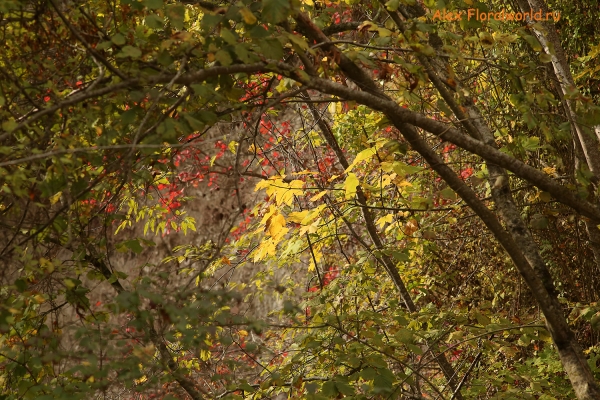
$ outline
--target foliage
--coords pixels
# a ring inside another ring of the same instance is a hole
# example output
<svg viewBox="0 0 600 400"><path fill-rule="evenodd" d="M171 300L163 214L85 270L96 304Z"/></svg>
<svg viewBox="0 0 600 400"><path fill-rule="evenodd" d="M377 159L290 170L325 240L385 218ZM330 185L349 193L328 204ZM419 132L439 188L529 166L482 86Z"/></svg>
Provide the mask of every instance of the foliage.
<svg viewBox="0 0 600 400"><path fill-rule="evenodd" d="M0 121L0 196L2 277L0 319L0 381L3 399L106 398L273 398L281 393L290 398L592 399L600 374L600 306L597 187L598 175L593 152L599 130L597 20L578 3L550 2L545 6L563 13L557 24L529 25L524 21L439 20L435 10L520 11L510 1L378 1L244 0L236 2L133 0L76 3L66 0L14 0L0 2ZM199 225L192 205L208 203L188 194L203 192L235 198L230 215L217 214ZM245 308L261 299L275 305L270 315L251 315ZM237 283L226 281L234 268L252 270L253 278ZM563 51L574 86L560 76L559 51ZM544 31L559 35L553 50L546 45ZM178 237L181 245L164 248L168 237Z"/></svg>

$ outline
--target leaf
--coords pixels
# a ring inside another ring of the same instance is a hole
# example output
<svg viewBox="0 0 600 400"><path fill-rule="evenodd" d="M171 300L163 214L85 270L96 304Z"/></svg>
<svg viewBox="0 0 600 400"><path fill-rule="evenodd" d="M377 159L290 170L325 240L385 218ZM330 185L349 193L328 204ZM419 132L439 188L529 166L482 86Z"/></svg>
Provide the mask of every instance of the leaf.
<svg viewBox="0 0 600 400"><path fill-rule="evenodd" d="M398 341L402 343L407 344L413 343L414 339L414 335L413 335L412 331L404 328L400 328L394 335L394 336Z"/></svg>
<svg viewBox="0 0 600 400"><path fill-rule="evenodd" d="M310 212L309 210L303 210L305 211L297 212L293 212L288 215L288 220L292 222L298 223L302 223L302 222Z"/></svg>
<svg viewBox="0 0 600 400"><path fill-rule="evenodd" d="M453 331L448 337L448 342L459 341L464 337L464 332L462 331Z"/></svg>
<svg viewBox="0 0 600 400"><path fill-rule="evenodd" d="M265 228L268 234L276 240L280 238L289 230L285 228L286 222L284 216L278 213L273 215L266 221Z"/></svg>
<svg viewBox="0 0 600 400"><path fill-rule="evenodd" d="M261 50L265 58L276 60L278 60L282 58L284 54L283 47L280 41L276 39L270 38L259 41L259 45Z"/></svg>
<svg viewBox="0 0 600 400"><path fill-rule="evenodd" d="M115 44L120 46L125 44L126 43L126 39L125 38L122 34L118 33L111 38L111 41Z"/></svg>
<svg viewBox="0 0 600 400"><path fill-rule="evenodd" d="M385 4L388 11L390 11L394 12L398 9L400 2L400 0L390 0L385 3Z"/></svg>
<svg viewBox="0 0 600 400"><path fill-rule="evenodd" d="M163 5L163 0L144 0L143 3L146 7L153 10L153 9L157 9L162 7Z"/></svg>
<svg viewBox="0 0 600 400"><path fill-rule="evenodd" d="M308 50L309 46L307 42L299 36L291 33L286 33L286 35L290 40L293 44L297 45L301 50Z"/></svg>
<svg viewBox="0 0 600 400"><path fill-rule="evenodd" d="M182 5L173 4L168 6L166 12L167 17L168 17L171 24L175 29L179 30L183 29L185 14L185 7Z"/></svg>
<svg viewBox="0 0 600 400"><path fill-rule="evenodd" d="M540 148L540 143L539 145L540 139L537 137L527 137L522 143L523 148L528 151L534 151Z"/></svg>
<svg viewBox="0 0 600 400"><path fill-rule="evenodd" d="M132 124L135 120L137 116L137 111L133 109L132 110L128 110L124 112L120 115L120 118L123 124L128 125Z"/></svg>
<svg viewBox="0 0 600 400"><path fill-rule="evenodd" d="M393 381L388 378L388 377L380 375L378 375L374 378L373 383L374 387L373 392L375 394L392 393L394 389L393 385Z"/></svg>
<svg viewBox="0 0 600 400"><path fill-rule="evenodd" d="M542 47L539 41L534 36L526 34L523 34L522 37L527 41L534 51L538 52L542 51Z"/></svg>
<svg viewBox="0 0 600 400"><path fill-rule="evenodd" d="M13 119L9 119L3 122L2 123L2 128L5 132L9 132L15 129L18 125L18 123Z"/></svg>
<svg viewBox="0 0 600 400"><path fill-rule="evenodd" d="M438 99L437 103L437 107L448 117L454 116L453 115L453 113L446 103L443 99Z"/></svg>
<svg viewBox="0 0 600 400"><path fill-rule="evenodd" d="M314 202L318 200L326 194L329 192L326 190L321 191L321 192L314 196L309 199L312 202Z"/></svg>
<svg viewBox="0 0 600 400"><path fill-rule="evenodd" d="M115 55L115 57L120 58L124 58L129 57L133 59L137 59L141 57L142 53L142 51L138 48L133 46L127 45L120 50L122 51Z"/></svg>
<svg viewBox="0 0 600 400"><path fill-rule="evenodd" d="M290 4L289 0L262 0L263 8L262 15L265 20L273 24L278 24L286 19L290 10Z"/></svg>
<svg viewBox="0 0 600 400"><path fill-rule="evenodd" d="M193 117L188 113L185 113L181 114L186 121L194 131L200 131L204 129L205 125L204 123Z"/></svg>
<svg viewBox="0 0 600 400"><path fill-rule="evenodd" d="M347 200L352 198L355 196L359 182L357 176L353 173L349 173L345 181L343 186L345 191L345 197Z"/></svg>
<svg viewBox="0 0 600 400"><path fill-rule="evenodd" d="M424 170L424 168L416 166L411 166L404 163L400 161L394 161L393 164L393 171L402 176L406 175L420 172Z"/></svg>
<svg viewBox="0 0 600 400"><path fill-rule="evenodd" d="M243 7L238 11L241 15L244 22L248 25L254 25L257 21L257 19L255 15L247 7Z"/></svg>
<svg viewBox="0 0 600 400"><path fill-rule="evenodd" d="M544 229L548 228L549 224L549 223L548 219L544 216L540 214L536 214L532 216L530 224L533 229Z"/></svg>
<svg viewBox="0 0 600 400"><path fill-rule="evenodd" d="M338 393L338 391L335 383L331 381L327 381L322 385L321 389L321 393L325 398L329 398L332 399L337 397Z"/></svg>
<svg viewBox="0 0 600 400"><path fill-rule="evenodd" d="M141 246L139 241L136 239L131 240L125 241L120 244L124 249L128 249L132 251L136 254L140 254L143 250L142 246Z"/></svg>
<svg viewBox="0 0 600 400"><path fill-rule="evenodd" d="M457 199L457 195L456 194L450 187L446 187L446 188L440 191L440 195L444 198L453 201Z"/></svg>
<svg viewBox="0 0 600 400"><path fill-rule="evenodd" d="M223 40L228 44L232 45L236 45L238 41L238 36L231 30L226 28L222 28L221 31L220 35Z"/></svg>
<svg viewBox="0 0 600 400"><path fill-rule="evenodd" d="M390 213L385 216L382 217L377 220L376 223L379 227L381 229L387 223L391 223L393 220L393 214Z"/></svg>
<svg viewBox="0 0 600 400"><path fill-rule="evenodd" d="M369 148L360 152L356 157L352 163L345 171L347 173L353 169L357 164L361 162L369 159L373 157L376 153L376 149L374 148Z"/></svg>
<svg viewBox="0 0 600 400"><path fill-rule="evenodd" d="M484 314L480 312L476 311L478 312L475 312L475 316L479 324L485 326L489 325L491 322L490 318Z"/></svg>
<svg viewBox="0 0 600 400"><path fill-rule="evenodd" d="M338 379L335 383L336 388L340 394L347 396L352 396L356 393L355 392L354 388L347 383L343 382Z"/></svg>
<svg viewBox="0 0 600 400"><path fill-rule="evenodd" d="M410 260L410 257L407 251L408 250L404 250L400 251L395 250L391 252L391 254L397 262L405 262Z"/></svg>
<svg viewBox="0 0 600 400"><path fill-rule="evenodd" d="M223 66L227 66L231 65L233 61L228 51L224 50L219 50L215 55L215 59Z"/></svg>
<svg viewBox="0 0 600 400"><path fill-rule="evenodd" d="M169 66L173 64L174 60L170 53L167 50L160 52L156 59L161 65L165 66Z"/></svg>

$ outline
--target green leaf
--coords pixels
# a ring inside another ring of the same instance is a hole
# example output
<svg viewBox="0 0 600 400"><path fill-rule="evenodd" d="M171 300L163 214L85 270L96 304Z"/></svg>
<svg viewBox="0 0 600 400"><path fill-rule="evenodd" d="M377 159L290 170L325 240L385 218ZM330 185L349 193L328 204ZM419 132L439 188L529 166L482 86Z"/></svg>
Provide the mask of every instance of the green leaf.
<svg viewBox="0 0 600 400"><path fill-rule="evenodd" d="M394 389L393 386L393 381L384 376L380 375L377 375L374 379L373 384L374 382L374 386L373 393L376 394L383 394L392 393Z"/></svg>
<svg viewBox="0 0 600 400"><path fill-rule="evenodd" d="M321 390L321 394L327 398L328 398L332 399L337 397L338 393L337 387L335 383L336 382L328 381L322 385Z"/></svg>
<svg viewBox="0 0 600 400"><path fill-rule="evenodd" d="M475 316L479 324L485 326L489 325L491 322L490 318L484 314L478 311L476 313L475 311Z"/></svg>
<svg viewBox="0 0 600 400"><path fill-rule="evenodd" d="M527 41L534 51L538 52L542 51L542 47L540 43L535 36L525 34L521 36Z"/></svg>
<svg viewBox="0 0 600 400"><path fill-rule="evenodd" d="M155 14L151 14L147 16L146 16L144 21L147 26L153 29L163 29L165 23L163 19L159 16Z"/></svg>
<svg viewBox="0 0 600 400"><path fill-rule="evenodd" d="M9 132L15 129L18 125L18 124L14 119L10 119L3 122L2 123L2 129L7 132Z"/></svg>
<svg viewBox="0 0 600 400"><path fill-rule="evenodd" d="M406 329L404 328L400 328L394 335L395 338L400 342L405 344L409 344L413 342L414 340L414 336L411 330Z"/></svg>
<svg viewBox="0 0 600 400"><path fill-rule="evenodd" d="M227 66L231 65L233 61L228 51L224 50L219 50L215 55L215 59L223 66Z"/></svg>
<svg viewBox="0 0 600 400"><path fill-rule="evenodd" d="M245 24L250 25L254 25L257 21L257 19L250 9L244 7L239 10L239 11Z"/></svg>
<svg viewBox="0 0 600 400"><path fill-rule="evenodd" d="M153 9L157 9L162 7L163 5L163 0L144 0L143 3L146 7L153 10Z"/></svg>
<svg viewBox="0 0 600 400"><path fill-rule="evenodd" d="M111 41L115 44L120 46L125 44L126 43L126 39L122 34L118 33L111 38Z"/></svg>
<svg viewBox="0 0 600 400"><path fill-rule="evenodd" d="M390 11L394 12L398 9L400 2L399 0L390 0L385 3L385 4L388 11Z"/></svg>
<svg viewBox="0 0 600 400"><path fill-rule="evenodd" d="M136 119L137 114L136 110L132 109L124 112L120 115L120 118L123 123L123 124L128 125L133 123Z"/></svg>
<svg viewBox="0 0 600 400"><path fill-rule="evenodd" d="M437 107L448 117L450 117L454 114L453 113L447 105L445 101L442 99L438 99L437 103Z"/></svg>
<svg viewBox="0 0 600 400"><path fill-rule="evenodd" d="M548 219L544 216L540 214L536 214L532 216L530 224L533 229L545 229L548 227L549 223Z"/></svg>
<svg viewBox="0 0 600 400"><path fill-rule="evenodd" d="M269 38L269 39L260 40L259 45L261 50L265 58L275 60L280 60L284 54L283 47L280 41L276 39Z"/></svg>
<svg viewBox="0 0 600 400"><path fill-rule="evenodd" d="M176 128L177 125L175 120L171 118L167 118L159 125L156 131L160 136L161 141L170 141L174 139L177 135Z"/></svg>
<svg viewBox="0 0 600 400"><path fill-rule="evenodd" d="M163 66L167 67L173 64L174 60L170 53L169 52L165 50L160 53L157 57L157 61Z"/></svg>
<svg viewBox="0 0 600 400"><path fill-rule="evenodd" d="M308 50L309 46L307 42L301 37L297 35L295 35L291 33L286 33L286 35L290 40L293 44L297 45L301 50Z"/></svg>
<svg viewBox="0 0 600 400"><path fill-rule="evenodd" d="M401 262L409 261L410 259L407 250L405 250L399 251L395 250L391 252L392 255L396 261Z"/></svg>
<svg viewBox="0 0 600 400"><path fill-rule="evenodd" d="M143 250L142 246L140 244L139 240L135 239L125 241L120 244L122 247L128 249L132 251L136 254L140 254Z"/></svg>
<svg viewBox="0 0 600 400"><path fill-rule="evenodd" d="M456 194L450 187L446 187L446 188L440 191L440 195L444 198L453 201L457 199L457 195Z"/></svg>
<svg viewBox="0 0 600 400"><path fill-rule="evenodd" d="M354 388L347 383L339 380L338 379L335 383L338 392L346 396L352 396L356 393L355 392Z"/></svg>
<svg viewBox="0 0 600 400"><path fill-rule="evenodd" d="M194 131L201 131L205 126L205 124L197 119L193 117L188 113L183 113L182 115L185 120L190 126Z"/></svg>
<svg viewBox="0 0 600 400"><path fill-rule="evenodd" d="M231 30L224 28L221 31L221 38L226 42L231 45L233 45L237 44L238 38Z"/></svg>
<svg viewBox="0 0 600 400"><path fill-rule="evenodd" d="M128 45L127 45L122 48L122 50L114 57L120 58L124 58L129 57L133 59L141 58L142 52L139 48Z"/></svg>
<svg viewBox="0 0 600 400"><path fill-rule="evenodd" d="M168 17L171 24L174 28L178 30L182 30L184 25L185 11L185 7L182 5L173 4L168 6L166 12L167 17Z"/></svg>
<svg viewBox="0 0 600 400"><path fill-rule="evenodd" d="M290 10L290 4L289 0L263 0L263 10L262 15L265 20L273 24L278 24L286 19Z"/></svg>
<svg viewBox="0 0 600 400"><path fill-rule="evenodd" d="M373 380L377 375L377 371L374 369L370 367L363 369L360 373L361 378L362 378L367 381Z"/></svg>
<svg viewBox="0 0 600 400"><path fill-rule="evenodd" d="M540 139L537 137L527 137L522 143L523 148L528 151L534 151L540 148L540 143L539 145Z"/></svg>

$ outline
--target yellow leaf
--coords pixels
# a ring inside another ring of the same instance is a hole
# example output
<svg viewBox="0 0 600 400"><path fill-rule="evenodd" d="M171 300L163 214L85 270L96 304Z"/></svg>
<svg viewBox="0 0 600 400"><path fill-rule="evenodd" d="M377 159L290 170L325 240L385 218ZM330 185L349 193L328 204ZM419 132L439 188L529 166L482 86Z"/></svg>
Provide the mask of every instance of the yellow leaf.
<svg viewBox="0 0 600 400"><path fill-rule="evenodd" d="M376 222L380 229L381 228L387 223L391 223L393 220L393 215L391 214L387 214L386 216L379 218Z"/></svg>
<svg viewBox="0 0 600 400"><path fill-rule="evenodd" d="M275 255L275 243L271 240L263 240L257 249L254 254L253 261L256 262L261 260L270 255L273 256Z"/></svg>
<svg viewBox="0 0 600 400"><path fill-rule="evenodd" d="M41 304L45 302L46 300L44 296L40 294L36 294L34 297L34 301L35 299L36 303Z"/></svg>
<svg viewBox="0 0 600 400"><path fill-rule="evenodd" d="M542 169L546 174L551 175L555 174L556 170L556 168L550 167L546 167Z"/></svg>
<svg viewBox="0 0 600 400"><path fill-rule="evenodd" d="M326 194L327 194L327 191L325 190L319 193L311 198L310 199L311 202L317 201L318 200Z"/></svg>
<svg viewBox="0 0 600 400"><path fill-rule="evenodd" d="M49 198L51 205L53 205L57 203L60 199L62 195L62 192L59 192Z"/></svg>
<svg viewBox="0 0 600 400"><path fill-rule="evenodd" d="M248 9L248 8L244 7L239 10L239 11L243 19L246 24L251 25L255 24L257 20L256 16Z"/></svg>
<svg viewBox="0 0 600 400"><path fill-rule="evenodd" d="M40 258L39 263L41 268L45 270L46 270L47 273L51 273L54 271L54 267L53 263L49 260L45 258Z"/></svg>
<svg viewBox="0 0 600 400"><path fill-rule="evenodd" d="M377 29L380 37L387 37L392 35L392 32L389 30L385 28L379 28Z"/></svg>
<svg viewBox="0 0 600 400"><path fill-rule="evenodd" d="M66 278L65 280L64 278L64 284L68 287L66 288L71 289L75 287L76 286L75 282L70 279Z"/></svg>
<svg viewBox="0 0 600 400"><path fill-rule="evenodd" d="M396 186L401 188L402 187L412 187L413 185L408 181L402 178L394 180L396 181L393 182L396 183Z"/></svg>
<svg viewBox="0 0 600 400"><path fill-rule="evenodd" d="M320 223L320 218L316 220L316 221L309 225L304 225L300 230L300 235L305 235L303 234L307 233L311 234L317 232L319 223Z"/></svg>
<svg viewBox="0 0 600 400"><path fill-rule="evenodd" d="M345 194L345 198L348 199L353 198L356 193L356 188L358 187L359 183L357 176L353 173L350 173L346 179L344 183Z"/></svg>
<svg viewBox="0 0 600 400"><path fill-rule="evenodd" d="M302 188L304 186L304 182L300 180L294 180L286 185L283 181L275 183L280 187L275 189L276 200L277 205L285 204L291 206L295 196L304 194Z"/></svg>
<svg viewBox="0 0 600 400"><path fill-rule="evenodd" d="M266 226L269 235L275 239L281 236L281 233L285 226L286 222L284 216L280 214L275 214L267 221Z"/></svg>
<svg viewBox="0 0 600 400"><path fill-rule="evenodd" d="M266 225L268 220L270 219L272 215L273 215L277 212L277 208L275 206L271 205L268 210L264 215L261 221L262 226L263 225Z"/></svg>
<svg viewBox="0 0 600 400"><path fill-rule="evenodd" d="M376 149L374 148L369 148L360 152L356 157L352 163L345 171L346 173L353 169L357 164L361 162L369 159L373 157L376 153Z"/></svg>
<svg viewBox="0 0 600 400"><path fill-rule="evenodd" d="M298 223L302 223L302 222L308 214L309 212L309 210L305 210L301 212L293 212L288 215L288 220L292 222Z"/></svg>
<svg viewBox="0 0 600 400"><path fill-rule="evenodd" d="M209 360L211 355L209 351L204 349L201 349L200 352L200 359L204 361L205 361Z"/></svg>

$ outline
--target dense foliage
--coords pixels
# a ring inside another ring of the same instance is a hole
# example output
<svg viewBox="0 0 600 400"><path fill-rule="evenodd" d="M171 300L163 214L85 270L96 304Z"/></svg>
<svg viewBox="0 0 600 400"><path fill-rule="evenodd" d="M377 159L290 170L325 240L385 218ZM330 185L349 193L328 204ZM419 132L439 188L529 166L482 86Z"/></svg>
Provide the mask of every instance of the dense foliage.
<svg viewBox="0 0 600 400"><path fill-rule="evenodd" d="M2 399L240 398L473 399L600 399L600 210L597 191L600 180L600 79L600 6L597 1L410 0L370 1L265 0L213 1L122 0L74 2L69 0L5 0L0 3L0 191L0 382ZM192 216L193 205L208 203L207 197L232 204L228 214L208 208L201 224ZM275 306L267 316L247 312L261 299ZM237 282L229 279L234 270L251 271L252 278ZM490 17L501 12L516 17L499 20ZM179 246L171 247L165 237L178 237Z"/></svg>

